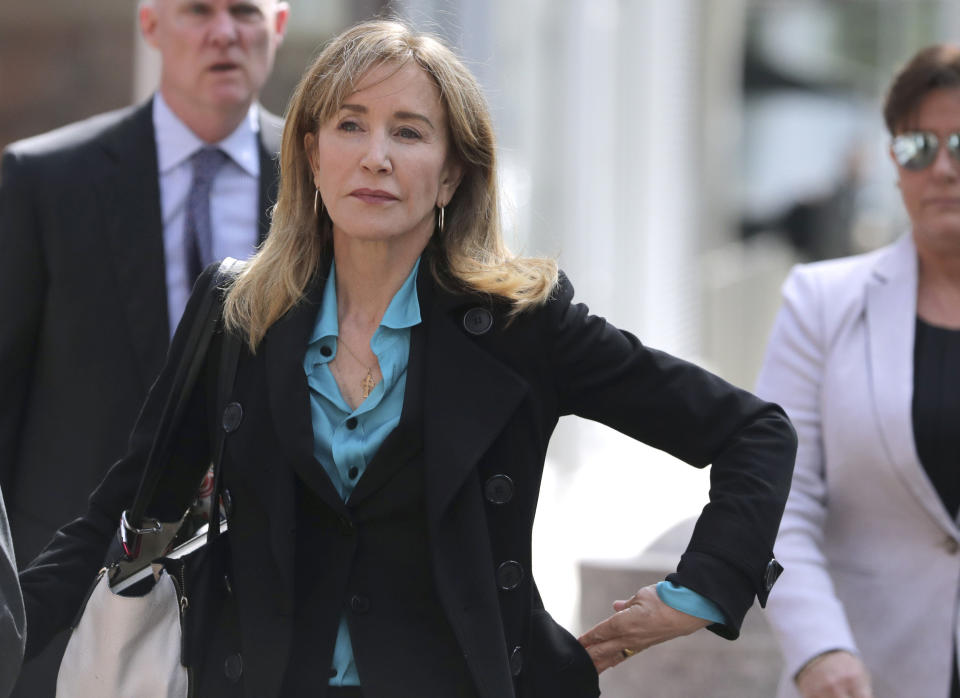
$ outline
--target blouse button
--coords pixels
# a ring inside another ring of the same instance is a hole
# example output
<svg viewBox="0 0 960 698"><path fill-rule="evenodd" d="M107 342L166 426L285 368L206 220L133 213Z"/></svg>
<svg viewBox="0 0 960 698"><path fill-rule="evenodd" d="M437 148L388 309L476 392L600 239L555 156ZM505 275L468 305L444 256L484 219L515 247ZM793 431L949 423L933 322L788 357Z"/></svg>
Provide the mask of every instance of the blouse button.
<svg viewBox="0 0 960 698"><path fill-rule="evenodd" d="M323 345L320 349L321 355L325 357L330 357L333 353L331 348L327 345Z"/></svg>
<svg viewBox="0 0 960 698"><path fill-rule="evenodd" d="M350 430L354 430L358 425L358 421L355 417L351 417L346 420L345 426Z"/></svg>
<svg viewBox="0 0 960 698"><path fill-rule="evenodd" d="M354 466L349 468L348 473L349 478L352 480L357 478L359 472L357 467L355 466Z"/></svg>

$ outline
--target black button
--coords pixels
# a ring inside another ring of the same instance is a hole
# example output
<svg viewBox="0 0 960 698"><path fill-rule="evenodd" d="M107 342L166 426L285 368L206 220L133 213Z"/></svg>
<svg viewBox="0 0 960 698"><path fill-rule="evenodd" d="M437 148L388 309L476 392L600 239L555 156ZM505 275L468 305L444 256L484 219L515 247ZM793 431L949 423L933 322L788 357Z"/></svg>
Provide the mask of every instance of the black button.
<svg viewBox="0 0 960 698"><path fill-rule="evenodd" d="M358 421L355 417L351 417L346 420L346 427L350 430L354 430L358 425Z"/></svg>
<svg viewBox="0 0 960 698"><path fill-rule="evenodd" d="M228 595L233 595L232 585L228 576L230 575L224 574L223 579L225 589Z"/></svg>
<svg viewBox="0 0 960 698"><path fill-rule="evenodd" d="M355 528L353 522L345 516L340 516L339 521L341 533L345 536L352 536L355 532Z"/></svg>
<svg viewBox="0 0 960 698"><path fill-rule="evenodd" d="M369 611L370 604L369 599L363 596L355 594L350 599L350 607L352 611L358 614L363 614Z"/></svg>
<svg viewBox="0 0 960 698"><path fill-rule="evenodd" d="M496 572L496 578L498 586L501 590L508 591L517 588L523 580L524 576L524 569L520 563L512 560L508 560L499 565Z"/></svg>
<svg viewBox="0 0 960 698"><path fill-rule="evenodd" d="M765 570L763 583L766 591L769 592L783 571L784 569L776 559L772 558L768 563Z"/></svg>
<svg viewBox="0 0 960 698"><path fill-rule="evenodd" d="M348 475L350 479L356 479L359 473L358 468L354 466L350 467L348 471Z"/></svg>
<svg viewBox="0 0 960 698"><path fill-rule="evenodd" d="M511 651L509 662L512 675L517 676L521 673L523 665L523 655L521 647L517 646Z"/></svg>
<svg viewBox="0 0 960 698"><path fill-rule="evenodd" d="M326 345L322 345L320 349L321 355L325 357L330 357L333 352L330 347Z"/></svg>
<svg viewBox="0 0 960 698"><path fill-rule="evenodd" d="M484 493L487 500L492 503L500 505L505 504L511 500L514 494L514 485L512 479L508 476L504 474L496 474L489 478L484 485Z"/></svg>
<svg viewBox="0 0 960 698"><path fill-rule="evenodd" d="M220 496L220 500L223 512L228 519L232 518L233 508L233 504L232 495L229 489L224 489Z"/></svg>
<svg viewBox="0 0 960 698"><path fill-rule="evenodd" d="M482 335L489 331L493 324L493 318L491 312L485 308L478 307L469 309L465 314L463 320L463 325L468 332L474 335Z"/></svg>
<svg viewBox="0 0 960 698"><path fill-rule="evenodd" d="M235 654L228 656L224 663L224 671L226 676L230 681L235 682L239 681L243 670L243 664L241 654Z"/></svg>
<svg viewBox="0 0 960 698"><path fill-rule="evenodd" d="M241 422L243 414L242 406L237 402L231 402L225 406L222 418L222 428L228 433L235 431L239 426Z"/></svg>
<svg viewBox="0 0 960 698"><path fill-rule="evenodd" d="M329 678L334 678L338 675L338 671L335 667L331 667L330 669Z"/></svg>

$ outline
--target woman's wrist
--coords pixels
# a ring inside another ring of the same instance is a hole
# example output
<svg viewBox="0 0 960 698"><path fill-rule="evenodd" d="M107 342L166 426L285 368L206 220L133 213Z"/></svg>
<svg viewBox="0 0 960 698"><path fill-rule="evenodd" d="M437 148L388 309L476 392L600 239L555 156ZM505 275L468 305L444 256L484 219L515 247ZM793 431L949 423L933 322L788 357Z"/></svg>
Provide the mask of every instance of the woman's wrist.
<svg viewBox="0 0 960 698"><path fill-rule="evenodd" d="M794 676L794 682L798 681L803 673L811 669L824 660L831 656L841 652L850 653L846 650L838 648L833 648L820 653L814 656L801 666Z"/></svg>

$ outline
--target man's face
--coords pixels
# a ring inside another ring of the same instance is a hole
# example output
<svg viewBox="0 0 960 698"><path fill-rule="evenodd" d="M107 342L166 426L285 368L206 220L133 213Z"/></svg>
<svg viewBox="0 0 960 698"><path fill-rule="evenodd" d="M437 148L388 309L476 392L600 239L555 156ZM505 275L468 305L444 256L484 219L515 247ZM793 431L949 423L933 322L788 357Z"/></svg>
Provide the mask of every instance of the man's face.
<svg viewBox="0 0 960 698"><path fill-rule="evenodd" d="M272 68L275 52L283 37L289 11L287 4L276 0L151 0L141 6L139 17L142 32L146 41L160 52L162 62L161 91L172 108L219 110L245 109L257 96Z"/></svg>

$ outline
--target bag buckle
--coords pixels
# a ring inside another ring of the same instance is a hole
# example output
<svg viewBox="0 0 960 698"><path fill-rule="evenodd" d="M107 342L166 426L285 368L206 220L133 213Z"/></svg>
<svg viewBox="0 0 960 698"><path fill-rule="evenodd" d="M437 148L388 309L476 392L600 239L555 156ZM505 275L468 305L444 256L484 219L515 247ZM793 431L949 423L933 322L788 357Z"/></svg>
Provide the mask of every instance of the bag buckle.
<svg viewBox="0 0 960 698"><path fill-rule="evenodd" d="M127 517L128 512L124 510L121 515L120 537L122 546L125 554L129 560L133 560L137 558L140 552L141 546L141 535L150 534L156 535L162 532L162 524L156 519L145 519L145 523L150 525L145 528L139 528L131 525Z"/></svg>

